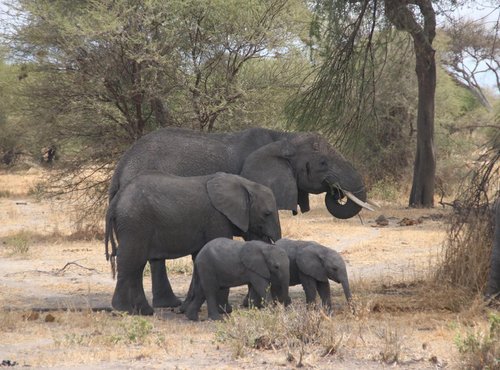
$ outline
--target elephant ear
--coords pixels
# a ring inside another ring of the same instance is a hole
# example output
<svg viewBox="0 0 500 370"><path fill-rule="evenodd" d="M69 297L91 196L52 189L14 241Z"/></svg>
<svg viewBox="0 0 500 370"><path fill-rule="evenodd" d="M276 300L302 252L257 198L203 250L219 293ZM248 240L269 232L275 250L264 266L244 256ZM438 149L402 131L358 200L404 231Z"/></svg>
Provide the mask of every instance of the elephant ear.
<svg viewBox="0 0 500 370"><path fill-rule="evenodd" d="M298 248L296 259L297 266L299 270L306 275L313 277L316 281L326 282L328 281L328 277L320 255L318 253L313 244L300 248Z"/></svg>
<svg viewBox="0 0 500 370"><path fill-rule="evenodd" d="M240 259L244 266L253 272L266 279L270 279L271 277L269 269L267 266L266 259L261 246L254 242L246 242L242 247L240 253Z"/></svg>
<svg viewBox="0 0 500 370"><path fill-rule="evenodd" d="M208 181L206 186L209 198L212 204L217 210L223 214L237 227L244 232L247 232L249 227L250 207L249 193L239 177L234 175L220 173L210 180Z"/></svg>
<svg viewBox="0 0 500 370"><path fill-rule="evenodd" d="M272 190L275 197L278 209L283 209L297 211L298 193L296 178L294 171L290 163L290 158L295 154L295 150L292 144L287 140L281 140L266 145L253 152L246 158L240 175L250 180L266 186Z"/></svg>

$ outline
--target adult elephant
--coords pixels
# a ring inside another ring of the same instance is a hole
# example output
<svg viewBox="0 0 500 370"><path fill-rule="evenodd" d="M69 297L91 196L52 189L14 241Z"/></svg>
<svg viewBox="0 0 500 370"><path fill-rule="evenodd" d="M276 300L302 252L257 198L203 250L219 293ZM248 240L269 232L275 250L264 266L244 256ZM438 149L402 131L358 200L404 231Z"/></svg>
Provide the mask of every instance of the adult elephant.
<svg viewBox="0 0 500 370"><path fill-rule="evenodd" d="M142 137L127 150L118 163L110 184L109 195L110 201L119 189L144 170L154 170L179 176L196 176L222 172L237 174L271 188L275 196L278 209L290 210L296 215L298 206L302 212L310 211L308 193L317 194L326 192L325 202L328 210L334 217L345 219L355 216L363 207L370 208L366 201L366 190L360 174L324 139L316 133L300 133L282 132L259 128L253 128L233 133L205 133L177 128L163 128ZM150 261L153 287L153 307L177 307L181 302L174 294L168 281L164 260Z"/></svg>

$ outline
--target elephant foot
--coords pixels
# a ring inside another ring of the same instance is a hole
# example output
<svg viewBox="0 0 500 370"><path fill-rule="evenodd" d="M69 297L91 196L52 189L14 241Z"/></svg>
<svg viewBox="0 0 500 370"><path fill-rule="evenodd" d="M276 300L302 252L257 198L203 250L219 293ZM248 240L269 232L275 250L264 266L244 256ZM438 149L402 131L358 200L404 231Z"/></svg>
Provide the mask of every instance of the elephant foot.
<svg viewBox="0 0 500 370"><path fill-rule="evenodd" d="M208 315L208 319L216 321L221 321L222 319L222 315L217 312L218 313L213 313Z"/></svg>
<svg viewBox="0 0 500 370"><path fill-rule="evenodd" d="M126 312L132 315L140 315L149 316L153 315L154 311L152 307L146 302L141 303L134 305L118 301L118 300L113 299L112 304L112 306L115 310L122 311Z"/></svg>
<svg viewBox="0 0 500 370"><path fill-rule="evenodd" d="M149 305L138 308L135 308L136 312L132 314L144 315L145 316L150 316L154 314L154 309L148 304Z"/></svg>
<svg viewBox="0 0 500 370"><path fill-rule="evenodd" d="M188 305L189 307L190 300L188 301L189 300L184 300L181 304L179 308L179 312L182 313L187 313Z"/></svg>
<svg viewBox="0 0 500 370"><path fill-rule="evenodd" d="M182 303L180 299L179 299L174 295L175 296L157 298L153 297L153 307L161 308L162 307L167 307L172 308L176 307L181 306Z"/></svg>
<svg viewBox="0 0 500 370"><path fill-rule="evenodd" d="M242 307L247 308L249 307L249 300L248 293L244 298L244 299L241 305Z"/></svg>
<svg viewBox="0 0 500 370"><path fill-rule="evenodd" d="M232 306L231 304L227 303L224 305L219 305L218 310L219 313L224 314L224 313L229 314L233 311Z"/></svg>
<svg viewBox="0 0 500 370"><path fill-rule="evenodd" d="M199 320L198 309L189 309L185 311L185 314L188 319L193 321L197 321Z"/></svg>

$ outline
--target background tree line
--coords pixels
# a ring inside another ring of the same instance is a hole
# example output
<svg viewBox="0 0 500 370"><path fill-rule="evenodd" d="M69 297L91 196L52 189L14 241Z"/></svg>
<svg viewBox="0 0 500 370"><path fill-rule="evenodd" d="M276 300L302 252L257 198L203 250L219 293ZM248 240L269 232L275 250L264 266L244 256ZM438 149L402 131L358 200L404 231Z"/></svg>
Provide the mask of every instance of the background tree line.
<svg viewBox="0 0 500 370"><path fill-rule="evenodd" d="M397 1L305 2L300 0L242 1L233 0L167 1L91 0L79 1L20 0L8 2L9 22L2 31L3 62L0 68L0 88L5 97L0 104L0 121L5 133L0 144L5 162L11 162L18 154L27 153L39 158L41 148L56 147L59 159L49 181L55 191L89 190L91 203L105 203L107 183L115 161L131 143L146 133L164 126L178 126L207 131L225 131L257 126L284 129L314 129L326 135L360 168L372 190L383 196L392 197L399 184L408 184L414 170L419 111L418 79L415 73L417 48L412 33L425 26L425 14L433 14L447 3L424 1L401 3ZM437 155L437 193L450 194L459 178L464 176L470 163L463 164L465 157L471 162L483 143L495 137L498 120L498 98L478 85L474 68L465 78L461 70L470 65L471 50L477 51L477 60L485 61L492 72L498 74L498 25L455 21L442 28L426 31L436 52L437 80L435 101L434 150ZM464 39L464 24L477 30Z"/></svg>

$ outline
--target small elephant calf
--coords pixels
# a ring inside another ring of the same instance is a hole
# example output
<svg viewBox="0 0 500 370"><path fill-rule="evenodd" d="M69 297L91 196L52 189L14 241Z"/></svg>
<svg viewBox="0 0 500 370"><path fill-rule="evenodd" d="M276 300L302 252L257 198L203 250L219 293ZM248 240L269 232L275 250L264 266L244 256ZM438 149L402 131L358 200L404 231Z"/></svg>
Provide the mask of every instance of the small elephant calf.
<svg viewBox="0 0 500 370"><path fill-rule="evenodd" d="M322 304L329 312L332 305L330 291L329 279L341 284L343 288L345 296L352 310L351 301L351 295L345 262L337 252L331 249L312 241L298 241L287 239L281 239L276 242L275 246L285 250L289 258L290 274L290 286L302 284L306 297L306 302L309 304L315 302L317 292L322 300ZM253 302L257 302L261 299L255 291L250 290L249 297ZM243 303L244 307L248 305L248 296Z"/></svg>
<svg viewBox="0 0 500 370"><path fill-rule="evenodd" d="M284 303L288 301L289 275L289 260L284 250L263 242L257 241L242 242L225 238L217 238L207 243L198 254L195 260L193 277L194 295L185 312L186 316L191 320L198 320L198 312L206 298L209 319L220 320L221 316L217 306L223 296L226 301L229 292L229 288L248 284L257 294L268 302L271 298L269 287L279 302Z"/></svg>
<svg viewBox="0 0 500 370"><path fill-rule="evenodd" d="M290 266L290 286L302 284L306 297L306 302L311 303L315 302L316 296L316 292L318 292L324 306L327 310L331 310L332 303L331 302L329 279L341 284L346 298L349 304L351 303L351 295L345 262L338 252L312 241L297 241L286 239L281 239L276 242L276 246L283 248L286 252L289 258Z"/></svg>

